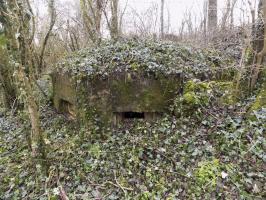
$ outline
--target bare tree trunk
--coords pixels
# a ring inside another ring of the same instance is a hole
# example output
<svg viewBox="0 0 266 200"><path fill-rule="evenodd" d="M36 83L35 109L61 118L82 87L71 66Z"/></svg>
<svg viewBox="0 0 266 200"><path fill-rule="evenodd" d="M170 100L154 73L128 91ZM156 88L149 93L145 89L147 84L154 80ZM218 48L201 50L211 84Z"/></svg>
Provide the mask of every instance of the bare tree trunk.
<svg viewBox="0 0 266 200"><path fill-rule="evenodd" d="M26 97L25 96L26 100L27 109L28 111L31 124L31 135L30 139L31 143L32 156L35 161L36 165L40 165L41 166L43 171L46 173L48 169L48 166L46 156L46 152L44 144L43 136L40 124L40 120L38 106L36 102L36 100L34 96L31 82L31 78L27 76L24 70L25 68L26 67L20 64L19 67L18 77L21 83L21 88L25 91Z"/></svg>
<svg viewBox="0 0 266 200"><path fill-rule="evenodd" d="M171 22L171 18L170 11L171 10L167 9L167 21L166 30L166 34L170 34Z"/></svg>
<svg viewBox="0 0 266 200"><path fill-rule="evenodd" d="M118 1L120 0L112 0L111 3L111 11L112 15L111 20L111 38L115 40L118 38L119 34L119 30L118 13L118 6L119 2Z"/></svg>
<svg viewBox="0 0 266 200"><path fill-rule="evenodd" d="M234 11L237 0L232 0L230 11L230 24L232 28L234 25Z"/></svg>
<svg viewBox="0 0 266 200"><path fill-rule="evenodd" d="M90 40L94 43L100 42L99 41L101 37L101 26L102 16L104 8L104 1L102 0L94 0L96 1L90 0L80 0L80 7L82 12L84 24Z"/></svg>
<svg viewBox="0 0 266 200"><path fill-rule="evenodd" d="M126 7L124 10L121 14L119 20L119 0L111 0L110 3L111 15L111 19L108 18L108 15L106 9L103 9L103 12L105 16L110 34L110 35L113 40L117 40L120 35L121 35L122 24L122 20Z"/></svg>
<svg viewBox="0 0 266 200"><path fill-rule="evenodd" d="M204 39L206 39L207 35L207 22L208 8L208 4L206 0L204 1L203 10L203 14L204 16L203 21L203 25L202 23L203 29Z"/></svg>
<svg viewBox="0 0 266 200"><path fill-rule="evenodd" d="M32 66L31 67L32 54L31 50L33 49L31 46L31 42L28 38L29 34L28 33L29 23L28 19L24 19L24 12L26 12L25 8L19 7L19 11L15 18L18 21L13 21L17 26L20 34L17 40L17 45L18 53L17 58L18 68L17 73L17 77L20 82L20 88L24 93L25 107L27 108L31 125L31 135L30 139L31 143L32 156L37 167L39 164L42 168L42 171L46 174L48 166L46 158L46 152L44 144L42 130L41 130L39 114L39 110L36 98L34 95L34 91L33 87L34 83L34 78L33 71L29 70ZM25 72L25 69L27 69L28 73Z"/></svg>
<svg viewBox="0 0 266 200"><path fill-rule="evenodd" d="M95 28L98 36L99 35L100 37L101 33L101 24L102 20L103 4L103 0L96 0L96 4L95 19Z"/></svg>
<svg viewBox="0 0 266 200"><path fill-rule="evenodd" d="M224 13L223 14L222 20L221 23L221 27L223 30L226 26L227 25L230 14L231 8L231 0L227 0L226 3L226 9Z"/></svg>
<svg viewBox="0 0 266 200"><path fill-rule="evenodd" d="M254 88L257 82L260 71L260 69L262 66L263 59L266 54L266 21L266 0L261 0L260 4L261 8L261 15L262 15L264 31L263 36L263 48L257 55L256 60L256 64L253 71L251 83L251 89L255 89Z"/></svg>
<svg viewBox="0 0 266 200"><path fill-rule="evenodd" d="M119 35L120 37L123 33L123 18L125 14L127 9L128 3L129 0L126 0L125 6L124 6L123 10L122 10L120 15L119 18L119 29L118 27L119 31Z"/></svg>
<svg viewBox="0 0 266 200"><path fill-rule="evenodd" d="M264 32L264 24L263 20L262 11L263 5L262 7L263 0L261 0L259 1L258 10L258 18L255 22L255 16L254 19L254 23L252 29L252 35L253 39L252 40L253 44L253 49L255 53L256 53L260 52L263 48ZM248 1L250 6L250 10L253 10L252 5L250 1ZM251 11L252 13L256 11Z"/></svg>
<svg viewBox="0 0 266 200"><path fill-rule="evenodd" d="M164 33L165 35L164 30L164 12L165 0L161 0L161 4L160 17L160 24L161 22L160 27L160 36L163 40L164 36Z"/></svg>
<svg viewBox="0 0 266 200"><path fill-rule="evenodd" d="M218 21L217 12L217 0L209 0L208 3L208 30L210 34L213 34L217 26Z"/></svg>
<svg viewBox="0 0 266 200"><path fill-rule="evenodd" d="M32 151L32 156L37 168L38 164L41 166L44 172L47 172L48 165L47 163L42 131L41 128L39 114L39 108L37 102L36 96L34 96L34 92L35 76L33 69L35 59L33 57L34 53L34 45L33 41L35 33L35 22L33 13L30 5L29 0L17 1L19 0L9 0L7 5L13 5L9 6L8 13L6 13L7 19L11 25L10 34L12 34L15 39L15 46L13 51L11 52L16 63L16 71L15 76L19 81L20 85L19 86L21 91L23 91L24 103L25 107L28 112L31 125L31 136L29 139L31 142L30 146ZM51 17L51 22L49 30L44 40L41 53L39 60L43 59L45 47L47 43L54 24L55 11L54 10L54 0L49 0L49 6Z"/></svg>

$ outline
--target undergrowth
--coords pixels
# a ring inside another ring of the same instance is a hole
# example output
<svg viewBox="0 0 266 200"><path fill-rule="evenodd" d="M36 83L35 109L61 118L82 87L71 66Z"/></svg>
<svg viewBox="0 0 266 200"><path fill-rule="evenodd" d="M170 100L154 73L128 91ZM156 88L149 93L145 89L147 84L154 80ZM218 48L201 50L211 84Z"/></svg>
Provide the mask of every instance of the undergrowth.
<svg viewBox="0 0 266 200"><path fill-rule="evenodd" d="M18 123L19 119L11 117L1 118L0 141L1 145L0 152L0 198L5 199L59 199L64 192L70 199L204 199L265 199L265 163L266 159L265 150L266 145L265 136L265 108L255 113L255 120L245 119L241 113L244 107L249 107L245 104L238 104L237 106L228 108L210 107L201 110L200 117L182 117L178 118L166 115L155 123L147 123L139 121L131 122L112 130L103 130L95 124L89 128L78 128L77 124L67 120L64 116L56 114L50 107L43 108L42 123L45 131L48 157L50 165L48 177L35 177L34 166L31 166L30 155L25 138L25 132L29 129L27 123Z"/></svg>

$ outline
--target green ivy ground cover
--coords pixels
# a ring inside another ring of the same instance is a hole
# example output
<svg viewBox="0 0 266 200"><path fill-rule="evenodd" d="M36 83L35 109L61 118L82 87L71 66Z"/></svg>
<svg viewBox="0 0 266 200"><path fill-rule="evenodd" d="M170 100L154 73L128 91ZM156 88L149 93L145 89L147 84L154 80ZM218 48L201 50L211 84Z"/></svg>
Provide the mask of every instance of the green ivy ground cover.
<svg viewBox="0 0 266 200"><path fill-rule="evenodd" d="M220 108L215 106L199 108L195 115L178 118L170 116L165 116L160 120L151 124L138 121L126 123L116 129L102 130L96 119L89 129L78 129L74 122L70 123L62 116L55 113L48 107L42 108L42 121L46 136L46 141L49 160L51 165L48 178L36 177L30 161L30 157L25 138L25 131L29 130L27 123L14 124L15 119L1 116L0 137L0 199L58 199L63 189L70 199L186 199L265 199L265 167L266 157L265 152L266 142L265 138L266 110L262 109L254 114L256 119L251 121L244 119L242 114L249 105L244 103L234 107Z"/></svg>

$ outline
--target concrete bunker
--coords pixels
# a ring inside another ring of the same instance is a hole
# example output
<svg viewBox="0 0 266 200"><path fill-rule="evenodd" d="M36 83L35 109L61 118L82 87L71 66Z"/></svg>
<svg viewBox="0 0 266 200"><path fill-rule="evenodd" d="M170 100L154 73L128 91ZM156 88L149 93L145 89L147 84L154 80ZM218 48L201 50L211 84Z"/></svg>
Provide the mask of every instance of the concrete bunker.
<svg viewBox="0 0 266 200"><path fill-rule="evenodd" d="M53 75L53 90L54 96L53 100L55 108L60 112L70 116L73 118L82 118L88 121L88 115L86 112L95 114L106 124L112 124L116 125L125 122L137 120L152 121L160 118L165 113L169 112L169 107L180 90L181 86L181 74L178 74L166 76L161 74L159 77L154 75L148 75L142 72L121 72L117 73L114 73L107 78L95 77L92 79L88 77L83 77L81 81L77 81L66 74L57 73Z"/></svg>
<svg viewBox="0 0 266 200"><path fill-rule="evenodd" d="M162 114L171 112L169 108L173 103L178 94L182 93L183 82L196 78L201 79L211 79L217 76L216 69L221 69L222 62L218 62L219 54L214 51L202 50L195 48L172 43L151 41L133 40L128 39L115 42L109 41L104 41L96 47L85 49L75 53L58 63L53 73L53 100L55 108L60 112L66 113L83 122L96 117L104 124L118 124L130 120L140 120L151 121L161 117Z"/></svg>

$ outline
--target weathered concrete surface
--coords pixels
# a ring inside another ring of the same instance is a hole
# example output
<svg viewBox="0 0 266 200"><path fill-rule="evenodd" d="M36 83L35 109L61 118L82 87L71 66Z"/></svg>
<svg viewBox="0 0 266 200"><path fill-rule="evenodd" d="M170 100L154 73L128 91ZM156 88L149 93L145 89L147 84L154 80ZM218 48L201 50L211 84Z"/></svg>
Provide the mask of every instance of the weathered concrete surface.
<svg viewBox="0 0 266 200"><path fill-rule="evenodd" d="M118 73L114 73L106 78L97 77L91 78L84 78L74 81L74 79L67 74L60 74L58 73L53 75L53 99L55 108L60 112L75 111L77 115L83 118L87 116L83 111L96 113L105 122L112 122L116 124L121 121L123 117L122 113L127 112L145 113L145 119L152 120L161 113L169 112L169 106L172 105L174 99L179 92L181 87L181 74L177 75L150 75L142 73L132 72L120 72Z"/></svg>
<svg viewBox="0 0 266 200"><path fill-rule="evenodd" d="M58 74L54 74L52 75L53 89L53 102L56 109L60 112L65 112L67 111L65 107L64 102L68 102L70 106L71 105L74 105L74 107L77 103L76 85L74 81L72 81L70 76L67 74L62 75Z"/></svg>

